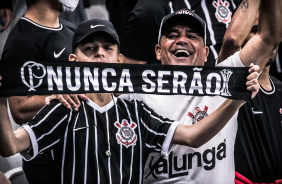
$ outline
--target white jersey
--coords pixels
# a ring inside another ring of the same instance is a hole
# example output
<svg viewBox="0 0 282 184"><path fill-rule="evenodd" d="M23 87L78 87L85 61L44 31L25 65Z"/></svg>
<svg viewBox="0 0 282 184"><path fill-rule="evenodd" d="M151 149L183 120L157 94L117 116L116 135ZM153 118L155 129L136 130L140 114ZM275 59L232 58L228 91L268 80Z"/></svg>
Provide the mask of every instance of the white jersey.
<svg viewBox="0 0 282 184"><path fill-rule="evenodd" d="M234 161L234 146L237 129L237 112L220 132L209 141L199 148L193 148L186 146L175 145L170 155L164 156L158 153L151 153L146 163L143 179L144 183L181 183L218 184L227 184L234 183L235 174ZM211 97L207 96L201 97L196 96L174 95L155 95L133 94L121 95L121 98L136 99L143 101L157 113L162 116L172 119L177 120L186 125L192 125L206 116L210 114L220 106L224 102L225 98L218 96ZM239 51L217 66L243 67L239 57Z"/></svg>

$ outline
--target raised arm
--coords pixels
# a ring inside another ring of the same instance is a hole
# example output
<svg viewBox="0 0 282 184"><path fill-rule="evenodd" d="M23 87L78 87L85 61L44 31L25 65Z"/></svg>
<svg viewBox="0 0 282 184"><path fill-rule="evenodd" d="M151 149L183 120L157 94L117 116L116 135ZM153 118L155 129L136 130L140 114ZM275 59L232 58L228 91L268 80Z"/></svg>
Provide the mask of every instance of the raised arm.
<svg viewBox="0 0 282 184"><path fill-rule="evenodd" d="M0 98L0 148L0 152L1 156L10 156L27 149L31 146L30 138L27 132L22 128L19 129L15 131L13 131L10 120L9 120L7 108L7 98Z"/></svg>
<svg viewBox="0 0 282 184"><path fill-rule="evenodd" d="M34 117L37 113L45 104L45 97L47 96L14 96L8 98L10 110L13 118L16 123L19 124L24 124L26 123ZM2 85L2 77L0 74L0 88Z"/></svg>
<svg viewBox="0 0 282 184"><path fill-rule="evenodd" d="M223 43L219 54L218 56L218 60L217 62L219 63L223 61L230 56L241 49L241 47L247 36L251 30L252 27L257 19L260 4L260 0L243 0L241 4L236 11L232 18L231 22L228 27L225 34L223 39Z"/></svg>
<svg viewBox="0 0 282 184"><path fill-rule="evenodd" d="M174 135L172 143L174 144L178 144L190 146L196 148L200 147L201 146L205 143L207 142L213 137L222 129L235 113L244 103L246 101L240 100L232 100L228 99L224 101L224 102L218 109L202 120L190 126L187 126L180 124L177 128Z"/></svg>
<svg viewBox="0 0 282 184"><path fill-rule="evenodd" d="M282 0L261 0L259 12L259 22L258 33L249 40L245 46L241 50L239 55L242 62L245 66L249 66L251 62L261 67L260 72L264 67L272 53L276 46L281 42L282 38L282 33L281 35L282 29L281 21L282 17Z"/></svg>
<svg viewBox="0 0 282 184"><path fill-rule="evenodd" d="M9 104L11 112L13 118L17 124L24 124L26 123L34 117L37 113L45 104L45 97L47 96L38 96L34 95L36 96L17 96L9 97Z"/></svg>
<svg viewBox="0 0 282 184"><path fill-rule="evenodd" d="M197 123L190 126L180 124L176 129L173 137L172 144L178 144L185 145L197 148L201 146L215 136L227 123L238 110L246 101L240 100L232 100L228 99L223 102L221 106L208 116L203 119ZM247 78L246 86L248 90L253 92L252 98L259 90L259 84L257 80L258 73L253 71L258 71L260 67L256 66L250 69L249 72L251 73Z"/></svg>

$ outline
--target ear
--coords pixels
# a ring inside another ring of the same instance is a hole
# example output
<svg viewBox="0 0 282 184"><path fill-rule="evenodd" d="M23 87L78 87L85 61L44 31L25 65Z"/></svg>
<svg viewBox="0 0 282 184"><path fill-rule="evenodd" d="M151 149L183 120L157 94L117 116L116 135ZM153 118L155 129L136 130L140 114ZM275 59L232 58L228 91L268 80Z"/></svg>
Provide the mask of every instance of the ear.
<svg viewBox="0 0 282 184"><path fill-rule="evenodd" d="M204 62L208 61L207 60L207 59L209 52L209 47L205 46L204 47L203 51L204 53Z"/></svg>
<svg viewBox="0 0 282 184"><path fill-rule="evenodd" d="M124 61L124 56L122 54L118 54L118 63L123 63Z"/></svg>
<svg viewBox="0 0 282 184"><path fill-rule="evenodd" d="M159 62L161 59L161 47L158 43L155 47L156 60L157 59Z"/></svg>
<svg viewBox="0 0 282 184"><path fill-rule="evenodd" d="M77 55L74 54L70 54L69 57L69 61L73 62L77 62Z"/></svg>

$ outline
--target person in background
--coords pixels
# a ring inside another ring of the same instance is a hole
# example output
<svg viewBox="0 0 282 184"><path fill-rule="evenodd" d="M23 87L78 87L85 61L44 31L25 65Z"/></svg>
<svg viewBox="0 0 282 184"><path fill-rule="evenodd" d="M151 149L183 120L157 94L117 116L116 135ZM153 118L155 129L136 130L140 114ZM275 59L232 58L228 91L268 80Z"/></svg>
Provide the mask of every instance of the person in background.
<svg viewBox="0 0 282 184"><path fill-rule="evenodd" d="M4 47L3 53L1 58L4 60L8 60L12 62L16 60L25 62L29 60L48 61L53 62L66 61L71 51L71 38L75 29L75 26L69 22L59 19L60 12L73 11L76 7L78 0L73 1L49 0L26 0L27 10L10 32ZM44 96L17 96L9 98L9 105L12 116L15 122L19 124L23 124L32 119L32 118L45 104ZM30 184L48 182L51 177L52 176L45 174L51 172L51 164L53 159L51 153L46 152L30 162L23 161L23 169Z"/></svg>
<svg viewBox="0 0 282 184"><path fill-rule="evenodd" d="M269 74L271 66L274 64L278 53L278 46L277 46L270 57L266 59L267 62L258 78L260 85L260 89L255 98L240 108L237 120L238 122L238 128L235 145L235 157L236 183L279 183L278 180L282 181L282 157L281 159L282 151L282 125L281 126L282 118L282 82L275 78ZM235 13L224 37L223 45L219 55L218 62L219 63L234 53L240 50L251 38L255 36L258 31L258 16L259 0L249 0L249 6L244 9L238 9Z"/></svg>
<svg viewBox="0 0 282 184"><path fill-rule="evenodd" d="M160 64L160 62L156 60L154 48L158 42L157 37L162 18L166 15L181 9L187 8L193 11L203 19L207 23L206 44L210 50L207 61L204 65L209 66L214 65L222 44L222 39L230 21L233 13L241 2L241 0L177 0L132 0L128 1L120 0L107 0L106 4L109 12L110 20L114 25L118 32L121 40L121 52L125 57L125 62L127 63L146 64L144 63L153 64Z"/></svg>
<svg viewBox="0 0 282 184"><path fill-rule="evenodd" d="M11 184L11 183L7 177L0 171L0 183L3 184Z"/></svg>

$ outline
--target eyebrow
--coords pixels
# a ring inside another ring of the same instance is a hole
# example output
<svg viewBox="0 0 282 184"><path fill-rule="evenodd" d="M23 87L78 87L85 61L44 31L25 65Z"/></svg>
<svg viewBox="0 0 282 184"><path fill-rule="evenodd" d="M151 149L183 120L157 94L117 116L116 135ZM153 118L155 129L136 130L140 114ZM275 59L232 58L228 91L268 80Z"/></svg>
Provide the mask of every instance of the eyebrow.
<svg viewBox="0 0 282 184"><path fill-rule="evenodd" d="M167 33L164 34L167 35L173 32L178 32L178 29L176 28L171 28L173 29L169 29L167 32ZM201 35L196 31L192 29L188 30L185 32L197 34L199 36Z"/></svg>

